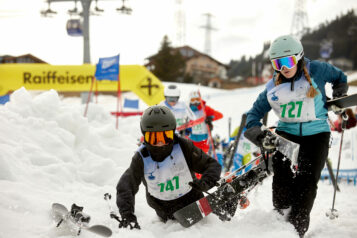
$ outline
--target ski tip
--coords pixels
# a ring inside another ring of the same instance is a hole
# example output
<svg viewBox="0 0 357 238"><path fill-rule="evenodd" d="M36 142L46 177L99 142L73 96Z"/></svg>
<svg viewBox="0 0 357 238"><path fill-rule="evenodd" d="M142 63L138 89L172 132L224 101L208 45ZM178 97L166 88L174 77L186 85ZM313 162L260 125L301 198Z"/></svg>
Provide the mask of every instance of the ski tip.
<svg viewBox="0 0 357 238"><path fill-rule="evenodd" d="M92 232L99 235L106 237L108 237L112 236L112 230L109 228L105 226L101 225L94 225L88 228L87 229Z"/></svg>
<svg viewBox="0 0 357 238"><path fill-rule="evenodd" d="M52 206L52 210L67 211L68 213L68 209L62 204L58 203L53 203Z"/></svg>
<svg viewBox="0 0 357 238"><path fill-rule="evenodd" d="M183 216L175 212L173 215L176 220L180 223L180 225L186 228L188 228L195 224L196 223L198 223L193 221L195 220L190 220L192 219L181 217Z"/></svg>

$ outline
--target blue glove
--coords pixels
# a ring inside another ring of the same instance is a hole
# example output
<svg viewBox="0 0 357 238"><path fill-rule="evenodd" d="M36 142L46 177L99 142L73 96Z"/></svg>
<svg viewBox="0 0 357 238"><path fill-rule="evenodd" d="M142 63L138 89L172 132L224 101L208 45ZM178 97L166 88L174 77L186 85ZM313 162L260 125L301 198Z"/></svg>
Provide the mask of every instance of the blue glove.
<svg viewBox="0 0 357 238"><path fill-rule="evenodd" d="M184 132L185 135L188 136L192 133L192 128L186 128Z"/></svg>

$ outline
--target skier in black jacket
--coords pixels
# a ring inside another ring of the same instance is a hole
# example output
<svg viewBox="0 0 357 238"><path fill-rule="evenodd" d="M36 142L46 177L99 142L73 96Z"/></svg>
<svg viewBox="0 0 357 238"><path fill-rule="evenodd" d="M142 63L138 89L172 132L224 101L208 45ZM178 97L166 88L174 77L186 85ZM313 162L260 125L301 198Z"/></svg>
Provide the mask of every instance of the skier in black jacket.
<svg viewBox="0 0 357 238"><path fill-rule="evenodd" d="M140 124L142 132L144 136L144 142L133 156L130 166L121 177L117 186L117 205L122 218L122 221L119 227L128 227L141 229L134 214L135 195L138 191L140 183L143 182L146 189L146 197L148 205L154 209L162 221L165 222L169 219L174 219L173 214L176 211L203 197L202 191L206 191L213 187L220 178L221 167L217 161L192 144L192 142L175 134L176 122L175 118L170 109L164 106L152 106L144 111ZM198 173L202 174L202 178L198 181L193 174Z"/></svg>

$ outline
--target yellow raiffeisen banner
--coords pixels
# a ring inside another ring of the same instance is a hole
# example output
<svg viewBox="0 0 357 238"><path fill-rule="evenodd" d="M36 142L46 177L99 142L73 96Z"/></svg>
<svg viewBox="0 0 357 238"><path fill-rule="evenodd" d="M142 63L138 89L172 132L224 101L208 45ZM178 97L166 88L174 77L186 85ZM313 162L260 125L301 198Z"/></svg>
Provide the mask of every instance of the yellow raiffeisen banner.
<svg viewBox="0 0 357 238"><path fill-rule="evenodd" d="M95 71L95 65L86 64L84 65L59 65L37 64L0 64L0 97L6 94L10 91L14 91L24 86L28 90L46 90L53 89L60 92L80 92L89 91L90 87ZM144 66L136 65L122 65L120 68L120 81L121 91L132 91L147 104L151 106L157 104L164 99L163 91L164 87L159 79L158 79L149 71ZM116 81L103 80L98 82L98 91L117 91L118 86Z"/></svg>

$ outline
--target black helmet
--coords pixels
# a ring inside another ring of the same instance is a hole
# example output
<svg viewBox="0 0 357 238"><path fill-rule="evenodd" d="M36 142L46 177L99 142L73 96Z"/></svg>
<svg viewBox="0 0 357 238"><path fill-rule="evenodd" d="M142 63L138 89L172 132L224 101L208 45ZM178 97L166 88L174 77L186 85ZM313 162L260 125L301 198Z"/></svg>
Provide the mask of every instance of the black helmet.
<svg viewBox="0 0 357 238"><path fill-rule="evenodd" d="M165 106L156 105L150 107L145 110L142 116L140 124L141 129L142 133L149 131L162 131L175 130L176 128L176 120L174 115L169 108Z"/></svg>

